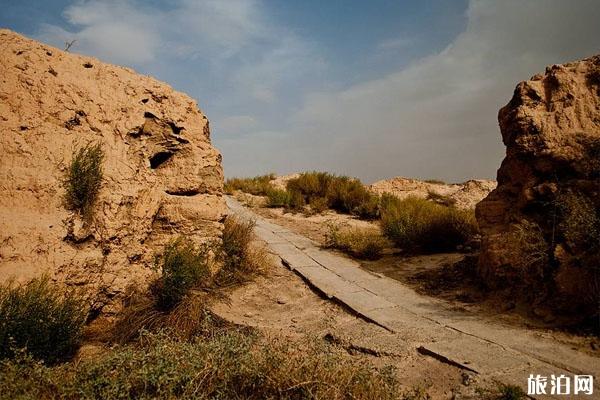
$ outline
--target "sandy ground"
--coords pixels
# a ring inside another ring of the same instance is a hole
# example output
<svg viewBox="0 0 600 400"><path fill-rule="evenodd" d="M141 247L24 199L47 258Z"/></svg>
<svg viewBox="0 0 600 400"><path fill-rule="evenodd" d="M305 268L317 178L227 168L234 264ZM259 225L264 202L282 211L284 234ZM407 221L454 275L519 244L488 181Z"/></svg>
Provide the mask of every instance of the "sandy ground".
<svg viewBox="0 0 600 400"><path fill-rule="evenodd" d="M367 270L385 275L408 285L420 293L429 295L444 300L450 308L473 313L486 318L493 318L506 324L536 331L541 337L549 337L592 355L600 357L600 338L579 329L574 332L564 328L555 328L559 321L535 315L530 304L512 302L506 293L490 293L484 288L480 286L473 272L476 260L474 254L452 253L411 256L407 256L394 249L388 249L379 261L360 261L362 266ZM281 208L265 208L263 197L244 194L239 199L252 207L252 211L304 236L324 245L330 224L363 227L378 227L376 222L363 221L348 215L328 211L319 215L306 216L301 213L286 212Z"/></svg>
<svg viewBox="0 0 600 400"><path fill-rule="evenodd" d="M229 293L229 301L219 303L213 306L213 311L232 322L257 327L262 333L282 335L290 340L299 341L306 336L321 340L334 340L349 356L359 360L366 360L378 367L393 366L404 389L408 391L418 388L424 389L434 399L451 399L458 395L462 398L475 398L475 390L480 384L474 375L426 356L421 355L399 343L389 331L353 315L329 300L325 300L307 286L301 278L280 264L274 262L265 275L246 285Z"/></svg>

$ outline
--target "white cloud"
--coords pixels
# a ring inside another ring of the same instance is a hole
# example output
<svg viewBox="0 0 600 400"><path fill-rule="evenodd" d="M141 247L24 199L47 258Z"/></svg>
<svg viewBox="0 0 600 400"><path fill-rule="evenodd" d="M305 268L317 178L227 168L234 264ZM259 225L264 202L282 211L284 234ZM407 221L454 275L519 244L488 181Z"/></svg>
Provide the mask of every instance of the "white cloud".
<svg viewBox="0 0 600 400"><path fill-rule="evenodd" d="M445 50L416 62L401 70L372 81L362 83L337 91L325 91L309 94L302 109L294 116L290 125L296 128L292 148L305 149L305 143L319 143L306 152L298 168L325 167L371 180L387 176L400 175L443 178L453 180L475 177L494 177L504 152L496 119L498 109L508 101L517 82L543 70L547 64L564 62L591 55L599 50L597 39L600 35L600 7L593 1L564 2L559 0L538 2L473 0L468 8L468 26Z"/></svg>
<svg viewBox="0 0 600 400"><path fill-rule="evenodd" d="M367 180L396 175L434 177L456 180L472 177L493 177L503 154L496 118L498 109L508 101L517 82L543 70L546 65L581 58L598 52L600 10L596 0L530 0L471 0L467 11L468 25L447 48L379 78L340 89L340 84L320 48L273 22L261 0L172 0L168 9L149 6L141 0L89 0L76 2L65 10L64 16L74 28L70 31L48 24L41 28L39 38L63 48L66 40L78 39L73 51L99 56L107 61L139 67L146 72L159 72L176 81L206 109L215 128L213 139L222 151L227 175L244 175L270 171L287 172L303 169L324 169L357 176ZM375 45L373 56L400 51L411 44L409 38L395 37ZM331 78L320 90L314 90L323 80L324 70Z"/></svg>

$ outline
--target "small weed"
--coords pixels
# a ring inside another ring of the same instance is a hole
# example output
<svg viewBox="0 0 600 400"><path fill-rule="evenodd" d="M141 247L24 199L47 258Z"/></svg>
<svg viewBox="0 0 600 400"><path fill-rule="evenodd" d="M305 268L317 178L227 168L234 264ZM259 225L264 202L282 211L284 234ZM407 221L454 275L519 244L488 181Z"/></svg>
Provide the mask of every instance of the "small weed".
<svg viewBox="0 0 600 400"><path fill-rule="evenodd" d="M160 279L153 284L152 289L156 296L158 308L162 310L168 310L172 308L182 300L193 288L203 287L208 287L210 277L209 250L208 245L198 248L189 240L182 237L173 241L166 246L162 254L156 257L155 264L155 269L159 271L161 275Z"/></svg>
<svg viewBox="0 0 600 400"><path fill-rule="evenodd" d="M437 185L446 185L446 182L442 180L436 179L426 179L424 182Z"/></svg>
<svg viewBox="0 0 600 400"><path fill-rule="evenodd" d="M104 153L100 143L95 144L89 144L75 151L64 180L64 185L66 190L65 197L65 202L68 209L74 210L80 212L87 220L91 217L94 204L101 187L103 176L103 167Z"/></svg>

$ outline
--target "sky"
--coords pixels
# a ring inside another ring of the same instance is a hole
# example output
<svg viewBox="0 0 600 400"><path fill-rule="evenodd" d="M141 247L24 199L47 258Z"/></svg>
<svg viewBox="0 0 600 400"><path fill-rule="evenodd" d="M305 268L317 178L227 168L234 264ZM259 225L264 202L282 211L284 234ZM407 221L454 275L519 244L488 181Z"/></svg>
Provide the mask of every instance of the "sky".
<svg viewBox="0 0 600 400"><path fill-rule="evenodd" d="M568 62L600 53L600 5L597 0L371 0L119 0L0 0L0 25L62 49L66 41L76 40L71 52L95 56L106 62L124 65L161 80L195 98L211 122L212 143L221 151L226 176L248 176L272 172L283 174L306 170L321 170L358 177L367 183L395 175L457 182L472 178L494 178L504 154L496 112L509 101L518 82L542 71L547 65Z"/></svg>

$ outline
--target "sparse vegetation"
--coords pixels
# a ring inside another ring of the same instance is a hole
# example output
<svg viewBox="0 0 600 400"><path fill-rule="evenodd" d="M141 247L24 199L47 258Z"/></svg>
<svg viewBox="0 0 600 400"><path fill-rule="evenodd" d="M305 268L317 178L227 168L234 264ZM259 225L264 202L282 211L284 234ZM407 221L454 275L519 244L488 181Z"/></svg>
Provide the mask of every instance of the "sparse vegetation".
<svg viewBox="0 0 600 400"><path fill-rule="evenodd" d="M375 260L381 258L383 250L389 245L378 229L374 228L361 228L353 227L341 228L335 225L329 225L330 232L327 236L327 246L333 248L338 249L360 259Z"/></svg>
<svg viewBox="0 0 600 400"><path fill-rule="evenodd" d="M155 268L160 272L161 278L153 284L152 289L156 296L156 304L160 310L170 310L182 300L189 293L191 289L203 286L208 288L211 274L210 270L209 249L207 245L197 248L191 240L183 238L179 238L166 245L162 255L157 256L155 264Z"/></svg>
<svg viewBox="0 0 600 400"><path fill-rule="evenodd" d="M66 190L65 197L65 202L68 209L74 210L80 212L87 220L91 217L94 204L101 187L103 176L103 168L104 152L100 143L87 145L75 150L64 180L64 185Z"/></svg>
<svg viewBox="0 0 600 400"><path fill-rule="evenodd" d="M224 191L228 194L233 194L234 191L237 190L254 195L266 196L274 188L270 182L275 178L275 174L268 174L266 175L258 176L250 178L231 178L226 180L224 187Z"/></svg>
<svg viewBox="0 0 600 400"><path fill-rule="evenodd" d="M79 345L87 313L87 307L83 298L74 292L68 291L63 294L52 285L47 277L41 277L21 285L9 283L0 287L0 359L13 357L24 349L34 358L51 364L69 359L77 349Z"/></svg>
<svg viewBox="0 0 600 400"><path fill-rule="evenodd" d="M109 399L172 399L176 398L213 399L301 399L306 398L335 399L393 399L398 397L398 383L391 368L373 369L369 364L345 357L333 347L316 340L307 340L299 344L276 338L268 339L231 330L190 342L173 339L164 333L152 334L144 333L135 344L119 346L94 359L51 368L39 363L24 355L18 360L1 362L0 390L5 398L25 398L48 399L62 398Z"/></svg>
<svg viewBox="0 0 600 400"><path fill-rule="evenodd" d="M161 330L168 330L174 336L188 340L214 326L217 318L208 310L207 305L215 298L223 297L222 289L242 284L250 280L264 269L268 262L266 251L260 247L254 247L252 243L254 223L235 216L229 216L225 221L222 241L197 246L189 240L180 238L166 245L162 254L157 257L156 268L161 274L159 278L151 284L147 294L132 288L127 301L113 332L114 339L123 344L138 336L141 331L157 332Z"/></svg>
<svg viewBox="0 0 600 400"><path fill-rule="evenodd" d="M287 189L294 196L303 198L304 203L309 204L314 210L323 210L325 205L329 208L339 212L351 214L368 219L376 218L378 214L378 197L368 191L358 179L334 175L324 172L305 172L296 178L288 180Z"/></svg>
<svg viewBox="0 0 600 400"><path fill-rule="evenodd" d="M227 287L244 283L263 270L265 265L268 263L266 251L261 247L254 247L252 243L253 237L253 230L255 226L255 222L250 220L244 220L235 216L230 216L225 220L222 243L218 252L218 258L222 264L215 278L216 285L220 287Z"/></svg>
<svg viewBox="0 0 600 400"><path fill-rule="evenodd" d="M372 219L378 217L378 196L370 193L358 179L335 175L324 172L305 172L287 182L286 190L277 189L269 182L274 179L274 175L267 175L250 178L234 178L228 179L225 185L225 191L230 194L236 190L255 195L267 196L267 207L282 207L294 211L303 211L308 214L315 213L320 213L328 209L335 210L339 212L355 215L365 219Z"/></svg>
<svg viewBox="0 0 600 400"><path fill-rule="evenodd" d="M385 235L399 247L408 251L422 251L431 253L449 251L454 251L458 245L466 243L478 230L476 220L473 212L448 207L433 203L424 199L410 197L402 200L390 195L383 195L381 201L381 226Z"/></svg>
<svg viewBox="0 0 600 400"><path fill-rule="evenodd" d="M267 198L267 204L266 202L267 207L289 207L291 203L291 198L290 193L285 190L277 189L273 188L266 192Z"/></svg>
<svg viewBox="0 0 600 400"><path fill-rule="evenodd" d="M600 296L600 208L594 206L592 199L583 194L575 192L568 192L558 198L558 205L560 216L560 222L557 229L562 235L566 247L572 255L571 260L572 264L582 269L589 278L586 282L586 287L581 288L584 293L583 297L590 307L595 307L598 314L597 301Z"/></svg>

